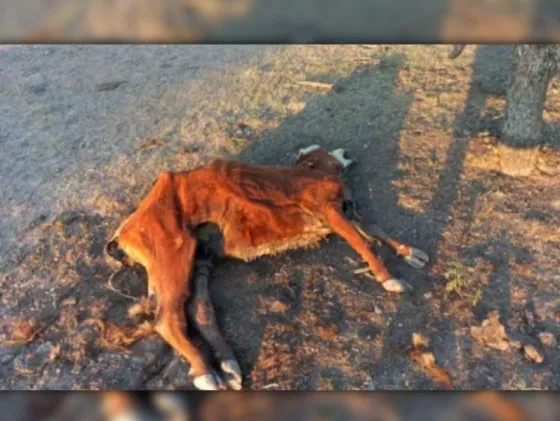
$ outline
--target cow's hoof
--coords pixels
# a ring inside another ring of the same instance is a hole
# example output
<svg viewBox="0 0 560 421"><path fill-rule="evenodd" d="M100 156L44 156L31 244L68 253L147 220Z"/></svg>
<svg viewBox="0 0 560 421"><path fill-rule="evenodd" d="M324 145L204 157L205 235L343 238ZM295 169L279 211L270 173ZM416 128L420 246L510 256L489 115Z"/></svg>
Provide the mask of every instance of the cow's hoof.
<svg viewBox="0 0 560 421"><path fill-rule="evenodd" d="M429 261L429 257L426 253L421 250L415 248L411 248L411 252L410 255L404 258L407 263L411 266L418 269L423 268Z"/></svg>
<svg viewBox="0 0 560 421"><path fill-rule="evenodd" d="M242 375L240 367L237 361L233 360L226 360L221 363L221 369L225 375L225 382L227 386L234 390L242 390Z"/></svg>
<svg viewBox="0 0 560 421"><path fill-rule="evenodd" d="M412 289L412 288L409 284L404 281L395 279L390 279L382 283L383 288L388 291L390 292L401 293L405 291L407 289Z"/></svg>
<svg viewBox="0 0 560 421"><path fill-rule="evenodd" d="M223 381L220 376L215 373L210 373L212 374L207 374L199 376L194 378L193 383L196 389L206 391L225 390L225 386Z"/></svg>

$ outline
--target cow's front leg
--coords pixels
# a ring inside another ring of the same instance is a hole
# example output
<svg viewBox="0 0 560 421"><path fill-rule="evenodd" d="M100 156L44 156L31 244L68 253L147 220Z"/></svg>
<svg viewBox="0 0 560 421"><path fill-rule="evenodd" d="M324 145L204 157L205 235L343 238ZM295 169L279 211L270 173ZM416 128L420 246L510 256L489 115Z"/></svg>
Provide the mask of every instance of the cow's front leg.
<svg viewBox="0 0 560 421"><path fill-rule="evenodd" d="M381 228L376 225L371 225L367 234L359 228L360 233L365 237L371 236L385 244L400 257L405 260L406 263L415 268L422 268L429 262L429 258L428 254L421 250L413 247L387 235Z"/></svg>
<svg viewBox="0 0 560 421"><path fill-rule="evenodd" d="M194 277L193 278L193 288L192 295L187 305L189 317L197 329L210 346L216 358L219 362L226 384L231 388L239 391L242 387L242 373L232 348L226 341L220 331L213 306L210 297L208 286L209 281L213 267L213 263L210 258L202 260L197 259Z"/></svg>
<svg viewBox="0 0 560 421"><path fill-rule="evenodd" d="M339 204L326 204L324 210L325 217L333 232L345 239L348 243L368 264L376 279L383 287L386 291L401 293L409 286L406 282L397 279L392 276L370 249L367 242L353 224L345 218Z"/></svg>

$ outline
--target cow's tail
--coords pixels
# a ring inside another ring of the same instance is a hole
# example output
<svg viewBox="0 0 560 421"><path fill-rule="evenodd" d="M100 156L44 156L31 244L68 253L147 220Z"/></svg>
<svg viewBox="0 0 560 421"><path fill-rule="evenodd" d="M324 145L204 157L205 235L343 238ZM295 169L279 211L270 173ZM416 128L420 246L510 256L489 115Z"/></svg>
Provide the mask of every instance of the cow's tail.
<svg viewBox="0 0 560 421"><path fill-rule="evenodd" d="M128 260L126 254L120 248L118 244L118 237L113 237L106 245L104 251L105 256L105 260L110 267L114 270L119 270L124 266L128 266Z"/></svg>
<svg viewBox="0 0 560 421"><path fill-rule="evenodd" d="M119 238L120 232L122 228L126 222L126 219L119 227L106 244L104 250L104 254L105 260L114 272L126 267L130 266L130 262L125 252L120 248L119 243Z"/></svg>

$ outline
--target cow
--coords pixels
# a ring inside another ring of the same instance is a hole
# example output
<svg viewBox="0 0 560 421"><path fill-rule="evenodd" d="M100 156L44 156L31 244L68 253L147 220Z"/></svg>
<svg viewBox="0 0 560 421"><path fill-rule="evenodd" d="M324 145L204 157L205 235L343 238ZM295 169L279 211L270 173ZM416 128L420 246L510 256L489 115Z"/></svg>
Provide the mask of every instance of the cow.
<svg viewBox="0 0 560 421"><path fill-rule="evenodd" d="M203 390L218 390L224 387L222 377L213 371L202 354L185 334L187 319L184 311L185 303L190 300L191 317L195 320L208 321L211 306L205 282L192 293L194 267L198 244L204 240L216 257L236 258L248 262L266 255L275 255L290 250L316 246L327 236L334 233L341 237L366 261L373 276L384 289L393 293L401 293L410 285L395 278L372 252L368 241L373 238L386 245L413 267L422 269L430 259L425 252L390 237L378 227L372 226L368 234L346 216L344 211L353 208L352 198L341 177L354 162L343 148L330 151L315 144L299 151L295 166L258 166L237 161L220 159L186 172L162 172L136 210L122 222L106 245L105 251L110 261L128 265L138 264L145 268L148 279L148 296L155 304L154 330L189 363L195 388ZM241 382L241 371L233 353L229 351L216 356L226 380L237 388ZM201 331L203 338L211 343L220 340L212 336L215 330L215 318L210 321L211 328ZM221 235L217 245L207 240L214 228Z"/></svg>

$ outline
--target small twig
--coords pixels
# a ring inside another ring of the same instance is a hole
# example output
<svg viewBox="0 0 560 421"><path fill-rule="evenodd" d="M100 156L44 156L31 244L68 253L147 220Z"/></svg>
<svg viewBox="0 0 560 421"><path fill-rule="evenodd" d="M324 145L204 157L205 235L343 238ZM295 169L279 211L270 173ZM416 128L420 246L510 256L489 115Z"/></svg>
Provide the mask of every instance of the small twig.
<svg viewBox="0 0 560 421"><path fill-rule="evenodd" d="M358 269L353 272L355 274L364 274L370 271L370 269L369 267L365 267L365 268Z"/></svg>
<svg viewBox="0 0 560 421"><path fill-rule="evenodd" d="M328 91L332 91L334 87L334 85L329 83L318 82L312 81L300 81L295 84L302 86L309 87L321 90Z"/></svg>
<svg viewBox="0 0 560 421"><path fill-rule="evenodd" d="M371 270L369 267L365 267L365 268L355 270L353 273L357 275L363 275L371 279L377 280L376 279L371 273L370 274Z"/></svg>
<svg viewBox="0 0 560 421"><path fill-rule="evenodd" d="M354 226L356 229L363 237L368 243L372 243L374 240L374 238L372 237L363 230L356 222L352 221L351 221Z"/></svg>

